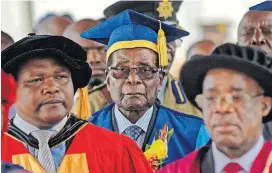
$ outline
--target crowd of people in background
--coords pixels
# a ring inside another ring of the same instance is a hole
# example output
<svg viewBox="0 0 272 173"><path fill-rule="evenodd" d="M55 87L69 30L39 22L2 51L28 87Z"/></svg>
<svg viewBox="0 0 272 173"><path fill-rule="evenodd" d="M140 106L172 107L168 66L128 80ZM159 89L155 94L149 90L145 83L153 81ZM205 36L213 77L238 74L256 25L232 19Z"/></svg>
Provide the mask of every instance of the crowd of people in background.
<svg viewBox="0 0 272 173"><path fill-rule="evenodd" d="M182 6L182 1L119 1L104 9L105 18L98 20L87 18L76 21L69 15L60 16L53 14L46 15L33 26L33 32L15 43L7 31L1 31L1 99L2 131L1 136L2 164L1 169L3 173L92 173L154 173L272 173L272 1L266 1L251 7L241 20L237 32L238 38L236 43L224 43L219 45L211 40L200 40L190 46L186 54L185 61L178 76L169 72L176 56L177 47L182 46L182 37L190 37L190 32L183 30L176 15Z"/></svg>

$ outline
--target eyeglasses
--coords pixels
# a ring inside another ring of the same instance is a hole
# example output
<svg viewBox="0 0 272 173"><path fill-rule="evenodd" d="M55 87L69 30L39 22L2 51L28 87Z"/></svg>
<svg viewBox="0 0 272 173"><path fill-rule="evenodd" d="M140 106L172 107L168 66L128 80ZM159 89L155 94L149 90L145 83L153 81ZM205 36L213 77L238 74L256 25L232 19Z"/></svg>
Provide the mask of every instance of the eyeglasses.
<svg viewBox="0 0 272 173"><path fill-rule="evenodd" d="M247 101L249 101L264 94L263 92L257 94L252 96L247 93L243 93L234 95L229 94L224 96L205 96L204 94L200 94L196 96L195 100L197 104L200 108L202 108L205 101L209 105L215 106L220 104L223 98L227 104L231 106L234 105L240 105L246 102Z"/></svg>
<svg viewBox="0 0 272 173"><path fill-rule="evenodd" d="M141 80L147 80L154 79L157 75L160 70L159 69L155 67L150 67L150 66L148 67L139 67L135 68L123 67L109 67L109 70L112 70L112 76L117 79L127 79L131 72L134 71L139 76Z"/></svg>

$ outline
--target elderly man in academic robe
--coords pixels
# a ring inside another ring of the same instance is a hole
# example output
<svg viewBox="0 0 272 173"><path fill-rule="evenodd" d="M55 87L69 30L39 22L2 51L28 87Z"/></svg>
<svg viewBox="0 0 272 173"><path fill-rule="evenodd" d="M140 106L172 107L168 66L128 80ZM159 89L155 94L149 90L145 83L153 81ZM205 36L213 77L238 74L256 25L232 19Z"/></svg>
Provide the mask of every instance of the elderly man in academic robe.
<svg viewBox="0 0 272 173"><path fill-rule="evenodd" d="M168 64L166 42L170 42L180 37L188 35L188 32L160 22L160 21L153 19L131 10L126 10L100 24L81 34L82 37L102 43L107 45L107 76L106 83L114 103L93 114L89 121L94 124L116 132L130 136L146 154L149 160L152 156L148 147L161 138L165 147L159 148L167 148L168 153L163 162L163 166L175 160L183 157L190 152L201 146L205 145L210 139L201 118L189 114L181 113L163 106L155 101L164 76L163 67ZM167 137L170 132L172 136Z"/></svg>
<svg viewBox="0 0 272 173"><path fill-rule="evenodd" d="M272 153L272 141L265 141L262 131L262 120L271 118L272 90L271 91L272 84L271 80L272 76L272 58L266 55L263 51L249 47L242 47L228 43L216 48L210 56L196 55L184 65L181 71L182 84L189 100L195 105L202 109L204 122L212 139L212 144L204 147L173 163L163 169L158 173L168 173L172 172L179 173L196 173L200 172L219 173L268 173L272 171L271 165Z"/></svg>

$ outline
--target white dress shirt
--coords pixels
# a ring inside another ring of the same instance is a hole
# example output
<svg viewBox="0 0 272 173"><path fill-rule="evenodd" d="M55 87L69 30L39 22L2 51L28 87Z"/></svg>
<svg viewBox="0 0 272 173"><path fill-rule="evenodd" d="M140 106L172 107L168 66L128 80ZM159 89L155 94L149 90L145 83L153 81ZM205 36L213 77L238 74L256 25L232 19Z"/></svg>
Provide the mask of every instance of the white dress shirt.
<svg viewBox="0 0 272 173"><path fill-rule="evenodd" d="M223 170L226 165L232 162L238 163L243 169L242 171L239 171L239 173L249 173L251 168L252 164L256 158L258 154L261 150L264 144L264 138L261 134L258 140L254 146L246 153L242 156L238 158L232 159L228 158L225 154L218 150L214 142L212 144L212 152L214 161L215 169L215 173L223 173Z"/></svg>
<svg viewBox="0 0 272 173"><path fill-rule="evenodd" d="M129 127L133 125L137 125L139 127L143 130L142 134L140 135L136 142L139 147L142 148L147 131L149 124L150 121L152 116L153 110L153 106L149 108L139 120L134 124L131 123L119 110L117 106L118 105L115 105L114 112L115 112L115 116L117 124L119 134L123 134L125 130Z"/></svg>
<svg viewBox="0 0 272 173"><path fill-rule="evenodd" d="M34 126L31 124L22 119L17 113L14 118L14 121L13 122L15 126L16 126L25 133L29 135L31 132L39 130L41 130L35 126ZM66 115L60 122L50 129L48 130L52 130L56 132L56 133L60 131L62 129L66 122L68 118Z"/></svg>

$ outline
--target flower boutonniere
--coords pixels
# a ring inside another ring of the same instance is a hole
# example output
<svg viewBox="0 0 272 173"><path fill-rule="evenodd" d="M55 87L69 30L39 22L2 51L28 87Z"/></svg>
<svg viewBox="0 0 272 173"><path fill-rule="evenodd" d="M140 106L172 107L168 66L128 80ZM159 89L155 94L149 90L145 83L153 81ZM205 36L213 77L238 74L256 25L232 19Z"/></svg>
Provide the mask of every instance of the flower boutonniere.
<svg viewBox="0 0 272 173"><path fill-rule="evenodd" d="M160 167L161 169L162 165L165 161L168 156L168 142L170 139L174 131L174 129L168 130L168 127L167 122L160 131L155 132L155 137L151 145L146 145L144 154L149 162L153 169L153 172L156 172Z"/></svg>

